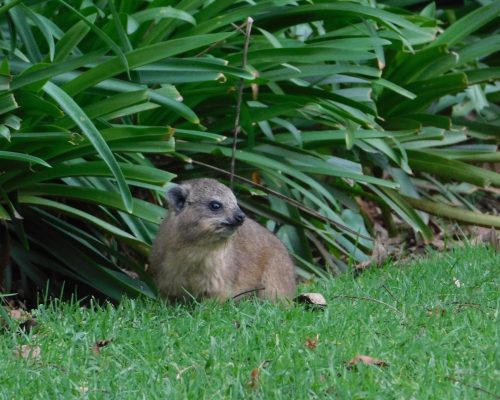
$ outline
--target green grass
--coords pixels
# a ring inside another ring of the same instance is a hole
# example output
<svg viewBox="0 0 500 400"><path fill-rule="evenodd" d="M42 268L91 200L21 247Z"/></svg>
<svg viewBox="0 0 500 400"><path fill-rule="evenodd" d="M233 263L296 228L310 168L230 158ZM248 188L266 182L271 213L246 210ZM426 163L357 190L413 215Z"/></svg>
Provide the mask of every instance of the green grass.
<svg viewBox="0 0 500 400"><path fill-rule="evenodd" d="M304 399L308 398L371 399L459 399L494 398L493 393L500 394L499 353L499 297L500 255L491 249L477 247L437 254L402 267L389 266L368 271L357 278L346 275L339 279L300 287L300 291L320 291L330 303L325 311L310 311L299 305L288 307L248 301L238 305L207 302L191 307L169 307L157 302L145 300L125 300L118 306L110 305L82 308L75 304L57 303L40 307L33 313L39 323L33 332L26 335L15 329L4 331L0 336L0 398L182 399L261 398ZM344 363L359 353L379 358L390 364L387 368L360 365L355 371L347 369ZM22 343L40 347L41 353L37 359L20 359L13 355L14 349ZM91 348L101 339L114 339L96 355ZM318 335L318 347L311 349L305 345L306 339ZM253 368L259 368L257 385L249 385Z"/></svg>

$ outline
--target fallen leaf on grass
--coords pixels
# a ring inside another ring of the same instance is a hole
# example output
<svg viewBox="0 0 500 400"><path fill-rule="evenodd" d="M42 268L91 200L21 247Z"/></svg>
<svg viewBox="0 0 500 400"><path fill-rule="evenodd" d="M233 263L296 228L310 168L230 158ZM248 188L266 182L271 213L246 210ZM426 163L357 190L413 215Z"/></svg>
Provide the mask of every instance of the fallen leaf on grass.
<svg viewBox="0 0 500 400"><path fill-rule="evenodd" d="M98 340L94 345L92 348L92 350L95 354L99 355L100 353L100 349L110 344L113 340L114 339L108 339L104 340Z"/></svg>
<svg viewBox="0 0 500 400"><path fill-rule="evenodd" d="M444 240L438 237L435 237L430 243L431 247L432 246L436 249L441 251L445 250L446 246L446 244Z"/></svg>
<svg viewBox="0 0 500 400"><path fill-rule="evenodd" d="M439 317L439 316L443 317L445 315L446 311L444 308L436 307L433 309L427 309L427 315L430 316L434 316Z"/></svg>
<svg viewBox="0 0 500 400"><path fill-rule="evenodd" d="M315 334L317 335L312 339L311 340L308 336L306 339L305 344L309 349L313 349L317 347L319 339L319 334Z"/></svg>
<svg viewBox="0 0 500 400"><path fill-rule="evenodd" d="M250 380L247 384L253 389L254 389L258 386L259 380L259 375L260 373L259 368L253 368L250 375Z"/></svg>
<svg viewBox="0 0 500 400"><path fill-rule="evenodd" d="M269 360L263 360L257 368L253 368L250 375L251 375L250 380L247 384L249 386L253 389L254 389L258 386L259 382L260 370L265 369L271 364L272 360L267 359Z"/></svg>
<svg viewBox="0 0 500 400"><path fill-rule="evenodd" d="M14 355L17 357L27 359L35 359L39 358L41 354L41 350L39 346L29 345L22 345L20 346L14 350Z"/></svg>
<svg viewBox="0 0 500 400"><path fill-rule="evenodd" d="M318 308L323 308L327 306L327 303L324 297L324 296L319 293L304 293L296 297L295 301L299 303L304 304Z"/></svg>
<svg viewBox="0 0 500 400"><path fill-rule="evenodd" d="M389 365L388 363L384 361L370 356L364 355L357 355L349 361L347 363L347 368L350 369L354 369L357 365L358 364L371 365L375 365L381 367L388 367Z"/></svg>
<svg viewBox="0 0 500 400"><path fill-rule="evenodd" d="M15 320L20 320L25 318L25 314L27 314L26 312L20 309L10 309L8 313L9 317Z"/></svg>
<svg viewBox="0 0 500 400"><path fill-rule="evenodd" d="M19 321L20 323L19 327L23 330L27 332L31 330L33 327L37 325L37 321L31 317L31 314L21 309L15 308L14 309L10 309L8 312L9 317L14 320Z"/></svg>

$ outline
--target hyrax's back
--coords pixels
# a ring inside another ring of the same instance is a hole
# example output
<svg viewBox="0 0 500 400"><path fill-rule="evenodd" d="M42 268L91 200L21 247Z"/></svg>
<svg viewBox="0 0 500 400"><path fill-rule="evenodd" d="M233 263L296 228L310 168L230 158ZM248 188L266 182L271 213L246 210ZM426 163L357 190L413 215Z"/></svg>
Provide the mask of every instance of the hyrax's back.
<svg viewBox="0 0 500 400"><path fill-rule="evenodd" d="M245 217L238 205L233 193L229 188L213 179L198 179L185 182L168 192L169 208L169 215L160 228L159 234L154 243L150 259L150 266L161 296L168 298L193 298L214 297L222 300L232 297L236 297L243 293L255 293L260 297L273 299L293 296L295 289L294 266L285 247L276 236L254 221Z"/></svg>
<svg viewBox="0 0 500 400"><path fill-rule="evenodd" d="M239 272L235 285L234 292L239 294L252 287L263 289L257 292L259 296L268 298L279 297L291 297L295 290L295 279L294 266L286 249L279 239L265 228L251 219L247 219L235 234L235 240L233 241L234 261L236 268Z"/></svg>

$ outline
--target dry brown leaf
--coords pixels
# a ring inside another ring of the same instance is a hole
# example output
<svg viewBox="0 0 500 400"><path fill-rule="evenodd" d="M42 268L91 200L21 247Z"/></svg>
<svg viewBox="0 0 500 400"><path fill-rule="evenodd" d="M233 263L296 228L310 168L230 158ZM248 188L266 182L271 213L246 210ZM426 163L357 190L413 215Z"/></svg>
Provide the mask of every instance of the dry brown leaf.
<svg viewBox="0 0 500 400"><path fill-rule="evenodd" d="M11 309L8 313L11 318L17 320L19 320L23 318L23 311L19 309Z"/></svg>
<svg viewBox="0 0 500 400"><path fill-rule="evenodd" d="M359 363L367 365L375 365L381 367L388 367L389 365L388 363L380 359L365 355L357 355L349 361L347 363L347 368L349 369L353 369Z"/></svg>
<svg viewBox="0 0 500 400"><path fill-rule="evenodd" d="M386 246L387 241L382 241L378 238L377 238L374 245L371 256L369 260L363 261L356 265L356 270L363 270L367 268L372 265L380 266L386 261L389 256L389 253Z"/></svg>
<svg viewBox="0 0 500 400"><path fill-rule="evenodd" d="M319 293L303 293L296 297L295 301L301 304L304 304L318 308L323 308L327 306L327 303L323 295Z"/></svg>
<svg viewBox="0 0 500 400"><path fill-rule="evenodd" d="M37 359L40 357L41 353L41 349L39 346L33 345L22 345L20 346L14 350L14 355L17 357L27 359Z"/></svg>
<svg viewBox="0 0 500 400"><path fill-rule="evenodd" d="M440 237L435 237L430 243L434 248L441 251L445 249L446 248L446 244L444 240L439 238Z"/></svg>
<svg viewBox="0 0 500 400"><path fill-rule="evenodd" d="M19 328L25 331L30 331L33 327L37 325L37 321L31 317L31 314L27 312L22 309L17 308L13 308L8 311L8 315L14 320L19 321L20 323Z"/></svg>
<svg viewBox="0 0 500 400"><path fill-rule="evenodd" d="M261 184L261 179L259 171L253 171L251 174L251 179L254 183L259 184Z"/></svg>
<svg viewBox="0 0 500 400"><path fill-rule="evenodd" d="M471 242L475 245L484 243L489 245L496 249L496 250L500 250L500 237L494 227L490 228L480 227L471 227L471 232L474 237Z"/></svg>
<svg viewBox="0 0 500 400"><path fill-rule="evenodd" d="M359 197L355 197L355 200L361 209L361 210L366 217L370 220L372 226L376 224L376 219L380 214L380 208L378 207L374 207L372 202L370 205L368 202L363 199Z"/></svg>
<svg viewBox="0 0 500 400"><path fill-rule="evenodd" d="M110 344L113 340L114 339L107 339L105 340L99 340L93 345L92 350L95 354L99 355L100 353L100 349Z"/></svg>
<svg viewBox="0 0 500 400"><path fill-rule="evenodd" d="M371 260L377 264L375 265L381 265L385 262L389 255L388 250L387 252L386 245L382 242L377 240L374 247L371 258L373 259Z"/></svg>
<svg viewBox="0 0 500 400"><path fill-rule="evenodd" d="M11 308L8 313L11 318L18 321L23 321L23 322L31 318L31 314L28 312L22 309L18 308Z"/></svg>
<svg viewBox="0 0 500 400"><path fill-rule="evenodd" d="M260 372L259 368L253 368L250 375L250 380L247 384L253 389L254 389L258 386L259 380L259 376Z"/></svg>
<svg viewBox="0 0 500 400"><path fill-rule="evenodd" d="M446 311L445 309L438 307L433 308L435 309L427 309L427 315L430 316L442 317L445 315Z"/></svg>
<svg viewBox="0 0 500 400"><path fill-rule="evenodd" d="M305 344L309 349L313 349L317 347L319 339L319 334L315 334L317 335L312 339L311 340L308 336L306 339Z"/></svg>

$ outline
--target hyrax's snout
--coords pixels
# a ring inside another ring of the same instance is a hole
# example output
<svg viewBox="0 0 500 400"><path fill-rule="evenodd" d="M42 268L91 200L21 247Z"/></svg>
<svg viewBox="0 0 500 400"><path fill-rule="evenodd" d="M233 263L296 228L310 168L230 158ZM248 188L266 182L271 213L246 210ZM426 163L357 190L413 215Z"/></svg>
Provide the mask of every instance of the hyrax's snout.
<svg viewBox="0 0 500 400"><path fill-rule="evenodd" d="M237 226L242 225L246 217L246 215L240 210L238 211L237 211L233 217L233 224Z"/></svg>
<svg viewBox="0 0 500 400"><path fill-rule="evenodd" d="M229 216L226 220L225 225L231 227L235 228L243 224L244 220L245 220L246 216L239 207L234 211L233 216Z"/></svg>

